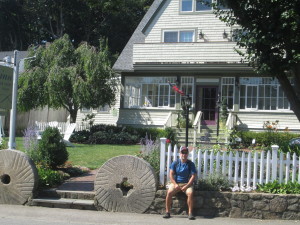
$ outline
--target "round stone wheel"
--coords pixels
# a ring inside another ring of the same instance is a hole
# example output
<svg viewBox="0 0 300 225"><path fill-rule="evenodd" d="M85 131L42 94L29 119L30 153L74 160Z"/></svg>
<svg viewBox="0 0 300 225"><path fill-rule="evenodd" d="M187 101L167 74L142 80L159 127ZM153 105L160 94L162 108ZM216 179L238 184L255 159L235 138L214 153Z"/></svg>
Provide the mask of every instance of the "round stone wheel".
<svg viewBox="0 0 300 225"><path fill-rule="evenodd" d="M0 204L8 204L23 205L32 197L37 184L38 176L37 170L33 162L27 155L22 152L15 150L0 150Z"/></svg>
<svg viewBox="0 0 300 225"><path fill-rule="evenodd" d="M144 160L134 156L118 156L107 161L99 170L96 176L95 185L95 196L96 204L98 204L108 211L144 213L149 208L155 196L157 184L157 181L155 173L152 167ZM125 191L121 189L121 183L125 181L130 187Z"/></svg>

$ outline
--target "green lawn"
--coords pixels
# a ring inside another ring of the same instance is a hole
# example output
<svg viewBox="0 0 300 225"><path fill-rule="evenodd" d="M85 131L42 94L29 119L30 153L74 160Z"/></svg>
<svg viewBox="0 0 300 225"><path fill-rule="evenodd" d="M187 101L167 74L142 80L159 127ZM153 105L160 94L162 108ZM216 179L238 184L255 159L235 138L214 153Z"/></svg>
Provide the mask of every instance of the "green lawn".
<svg viewBox="0 0 300 225"><path fill-rule="evenodd" d="M99 168L102 164L103 164L109 159L116 156L123 155L136 155L140 150L140 145L94 145L76 144L75 147L68 147L69 157L69 161L71 161L73 165L76 165L85 166L91 169Z"/></svg>
<svg viewBox="0 0 300 225"><path fill-rule="evenodd" d="M72 165L76 165L83 166L87 167L91 169L95 169L98 168L109 159L116 156L123 155L136 155L140 150L140 145L93 145L79 144L75 144L75 147L68 147L67 149L69 153L69 157L68 161L72 163ZM23 137L17 137L16 140L17 150L24 151L23 142Z"/></svg>

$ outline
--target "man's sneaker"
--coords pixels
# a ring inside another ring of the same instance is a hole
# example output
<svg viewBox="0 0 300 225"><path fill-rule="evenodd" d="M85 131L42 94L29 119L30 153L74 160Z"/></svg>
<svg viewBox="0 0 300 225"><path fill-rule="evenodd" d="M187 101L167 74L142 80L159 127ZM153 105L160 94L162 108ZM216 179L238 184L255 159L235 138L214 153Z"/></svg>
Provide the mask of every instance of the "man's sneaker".
<svg viewBox="0 0 300 225"><path fill-rule="evenodd" d="M195 220L195 216L194 218L193 214L189 214L188 219L191 220Z"/></svg>
<svg viewBox="0 0 300 225"><path fill-rule="evenodd" d="M163 217L163 218L167 219L171 217L170 215L171 214L167 212Z"/></svg>

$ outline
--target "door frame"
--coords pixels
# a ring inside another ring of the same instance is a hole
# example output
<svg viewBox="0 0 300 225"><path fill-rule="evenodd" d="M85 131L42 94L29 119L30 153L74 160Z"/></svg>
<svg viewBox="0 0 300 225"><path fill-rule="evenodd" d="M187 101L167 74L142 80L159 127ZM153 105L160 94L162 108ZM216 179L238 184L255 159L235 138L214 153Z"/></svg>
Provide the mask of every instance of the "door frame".
<svg viewBox="0 0 300 225"><path fill-rule="evenodd" d="M219 87L218 85L196 85L196 103L195 108L196 106L196 111L202 111L202 105L201 107L203 100L203 90L201 94L200 92L205 88L215 88L216 92L216 97L215 102L217 102ZM217 124L218 112L216 104L215 106L215 120L207 120L201 119L201 124L204 125L215 125Z"/></svg>

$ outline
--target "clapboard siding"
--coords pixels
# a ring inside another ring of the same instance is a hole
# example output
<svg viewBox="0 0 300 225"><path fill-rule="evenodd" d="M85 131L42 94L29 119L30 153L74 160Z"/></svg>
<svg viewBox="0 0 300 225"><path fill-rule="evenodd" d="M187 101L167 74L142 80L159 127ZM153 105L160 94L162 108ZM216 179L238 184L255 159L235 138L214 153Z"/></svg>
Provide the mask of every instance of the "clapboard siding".
<svg viewBox="0 0 300 225"><path fill-rule="evenodd" d="M193 28L198 30L198 34L202 30L204 37L206 41L224 41L222 33L223 35L224 29L230 35L230 29L225 23L220 21L212 12L182 13L179 12L179 8L180 0L168 0L156 15L148 27L145 32L146 36L145 43L153 43L162 42L162 30L169 29L180 29ZM198 35L196 35L196 41L199 41Z"/></svg>
<svg viewBox="0 0 300 225"><path fill-rule="evenodd" d="M275 122L277 119L279 122L277 128L283 130L287 128L292 131L300 131L300 124L297 118L293 112L238 112L237 117L238 115L238 127L242 129L258 130L262 130L263 129L263 125L265 121Z"/></svg>
<svg viewBox="0 0 300 225"><path fill-rule="evenodd" d="M241 61L241 57L238 53L234 51L236 44L232 42L219 42L215 43L173 43L139 44L134 44L133 51L133 63L154 62L169 62L190 63L197 62L195 63L218 62L225 62L238 63Z"/></svg>
<svg viewBox="0 0 300 225"><path fill-rule="evenodd" d="M83 123L83 119L85 119L86 115L91 113L95 114L94 123L95 124L109 124L116 125L118 120L120 104L120 95L121 94L117 93L117 97L115 105L113 105L109 111L110 112L98 112L98 110L96 109L94 109L89 112L85 112L79 111L77 115L76 122L77 124L81 124Z"/></svg>
<svg viewBox="0 0 300 225"><path fill-rule="evenodd" d="M128 125L141 126L146 125L158 127L163 127L170 111L167 109L120 109L119 113L119 117L118 124L121 125Z"/></svg>

